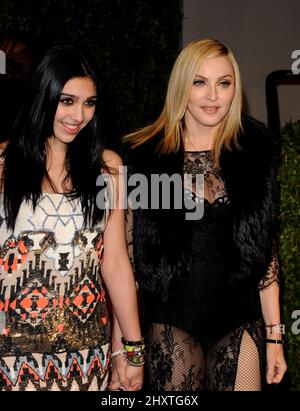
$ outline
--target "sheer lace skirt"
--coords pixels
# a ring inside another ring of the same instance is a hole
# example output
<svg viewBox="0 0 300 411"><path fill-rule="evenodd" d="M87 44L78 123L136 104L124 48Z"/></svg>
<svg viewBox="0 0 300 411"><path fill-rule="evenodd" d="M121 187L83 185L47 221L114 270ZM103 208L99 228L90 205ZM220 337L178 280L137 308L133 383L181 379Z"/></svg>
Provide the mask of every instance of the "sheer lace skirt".
<svg viewBox="0 0 300 411"><path fill-rule="evenodd" d="M147 334L147 377L150 389L164 391L260 391L264 370L264 348L261 322L253 322L240 327L227 335L217 342L204 349L198 341L186 332L175 327L163 324L151 324Z"/></svg>

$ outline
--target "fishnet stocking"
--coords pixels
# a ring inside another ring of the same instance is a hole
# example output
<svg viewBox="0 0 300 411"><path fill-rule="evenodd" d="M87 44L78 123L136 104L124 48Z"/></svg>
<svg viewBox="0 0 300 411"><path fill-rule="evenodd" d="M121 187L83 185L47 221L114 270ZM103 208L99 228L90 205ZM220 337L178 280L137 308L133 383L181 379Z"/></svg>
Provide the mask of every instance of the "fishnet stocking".
<svg viewBox="0 0 300 411"><path fill-rule="evenodd" d="M253 340L247 331L244 331L242 338L239 357L238 356L238 361L237 372L234 391L261 391L261 379L259 363L259 356L257 348Z"/></svg>
<svg viewBox="0 0 300 411"><path fill-rule="evenodd" d="M149 330L147 341L147 366L150 389L165 391L197 391L201 390L216 391L260 391L263 366L263 348L260 322L254 322L238 328L224 337L216 343L204 350L200 343L187 333L175 327L163 324L152 324Z"/></svg>

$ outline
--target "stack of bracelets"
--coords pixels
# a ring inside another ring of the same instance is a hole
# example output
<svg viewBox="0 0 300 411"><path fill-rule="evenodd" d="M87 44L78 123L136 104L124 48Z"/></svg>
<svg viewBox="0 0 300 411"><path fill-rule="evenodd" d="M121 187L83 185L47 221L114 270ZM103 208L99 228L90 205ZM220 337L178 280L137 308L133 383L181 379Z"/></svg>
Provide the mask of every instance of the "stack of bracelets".
<svg viewBox="0 0 300 411"><path fill-rule="evenodd" d="M284 343L283 336L285 333L285 325L283 324L267 324L269 325L265 325L265 327L268 332L268 330L270 331L270 335L277 334L278 334L282 337L280 339L272 338L266 338L266 343L281 344L283 344Z"/></svg>
<svg viewBox="0 0 300 411"><path fill-rule="evenodd" d="M124 347L124 348L114 352L111 355L112 358L117 356L119 355L123 355L130 365L138 367L143 366L145 363L145 349L144 338L143 338L139 341L129 341L122 337L121 341Z"/></svg>

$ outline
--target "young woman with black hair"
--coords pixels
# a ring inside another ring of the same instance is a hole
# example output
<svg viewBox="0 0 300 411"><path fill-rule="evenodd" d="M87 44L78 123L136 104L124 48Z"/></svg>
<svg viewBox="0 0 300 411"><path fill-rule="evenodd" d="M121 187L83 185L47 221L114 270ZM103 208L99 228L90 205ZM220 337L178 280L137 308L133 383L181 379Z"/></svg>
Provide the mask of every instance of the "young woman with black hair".
<svg viewBox="0 0 300 411"><path fill-rule="evenodd" d="M96 179L101 174L108 174L115 183L117 197L120 193L117 175L121 160L117 154L104 148L104 142L99 130L99 86L95 68L81 53L71 46L60 46L47 51L31 80L14 135L1 154L0 262L0 390L104 390L107 385L111 346L111 328L105 293L107 288L115 315L120 325L115 336L119 347L121 335L126 346L120 351L126 359L126 367L122 368L120 383L114 389L136 390L141 388L143 379L143 347L137 309L135 283L125 244L124 214L121 208L112 209L108 183L104 188L106 201L100 207L96 205L97 192Z"/></svg>

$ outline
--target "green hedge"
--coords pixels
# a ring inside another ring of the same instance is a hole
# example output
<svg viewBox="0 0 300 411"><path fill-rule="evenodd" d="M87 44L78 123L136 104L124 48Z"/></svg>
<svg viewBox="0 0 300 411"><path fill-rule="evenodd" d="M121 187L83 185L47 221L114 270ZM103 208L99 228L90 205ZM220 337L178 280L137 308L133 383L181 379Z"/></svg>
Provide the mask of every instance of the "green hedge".
<svg viewBox="0 0 300 411"><path fill-rule="evenodd" d="M95 52L100 68L103 87L103 119L105 132L111 138L121 135L154 120L162 108L168 78L173 64L180 48L182 25L182 0L172 0L148 1L142 0L0 0L0 14L1 30L8 33L21 31L30 35L45 48L58 43L70 43L91 49Z"/></svg>
<svg viewBox="0 0 300 411"><path fill-rule="evenodd" d="M300 261L299 250L300 228L299 224L300 210L300 169L299 165L300 161L300 120L299 121L287 123L282 130L282 140L281 163L279 171L280 193L281 197L280 216L281 229L280 234L280 252L283 280L283 310L284 320L287 327L286 344L288 366L291 383L291 390L295 390L300 391L300 334L296 335L292 329L292 325L295 319L292 319L292 313L296 310L300 310Z"/></svg>

